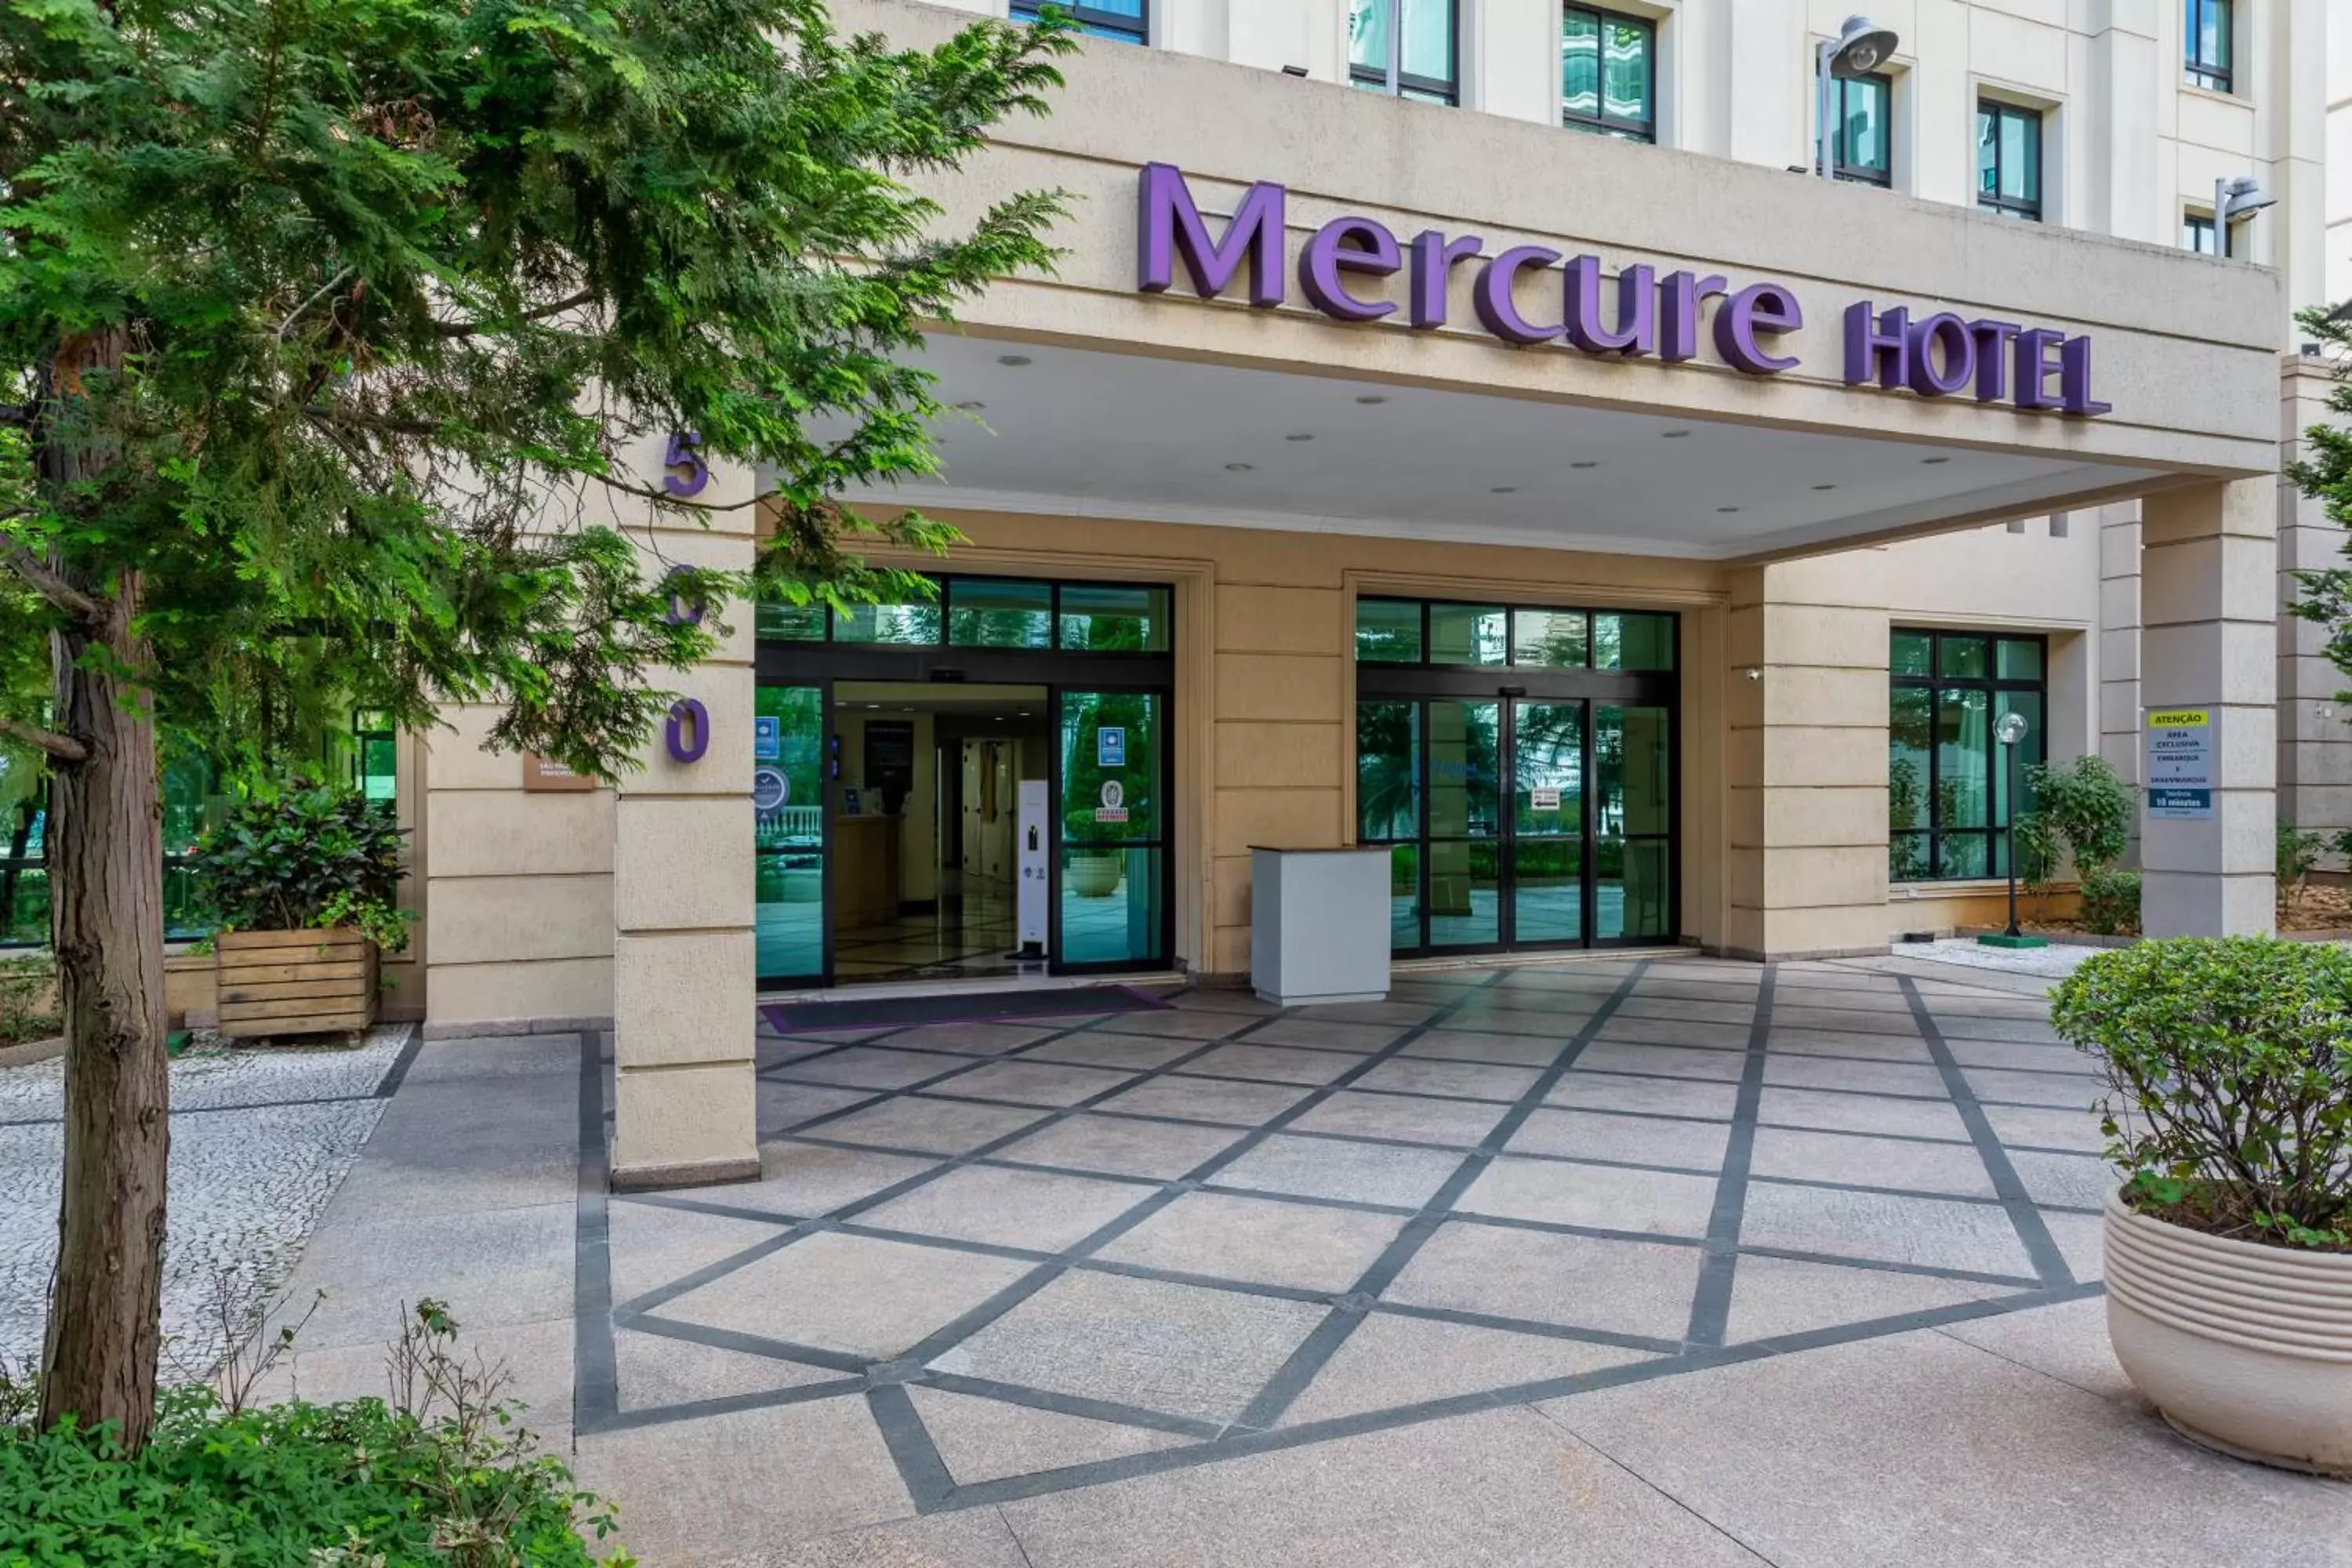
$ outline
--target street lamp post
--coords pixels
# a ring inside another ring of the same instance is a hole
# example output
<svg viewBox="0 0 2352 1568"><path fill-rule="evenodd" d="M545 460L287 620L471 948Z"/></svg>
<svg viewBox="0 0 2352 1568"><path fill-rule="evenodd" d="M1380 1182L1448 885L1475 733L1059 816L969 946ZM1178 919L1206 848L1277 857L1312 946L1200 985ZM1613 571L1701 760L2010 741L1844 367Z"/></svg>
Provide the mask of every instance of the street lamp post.
<svg viewBox="0 0 2352 1568"><path fill-rule="evenodd" d="M2224 259L2233 258L2232 231L2234 223L2275 205L2277 198L2262 188L2258 182L2248 174L2216 179L2214 208L2216 253Z"/></svg>
<svg viewBox="0 0 2352 1568"><path fill-rule="evenodd" d="M1980 944L2012 949L2027 949L2046 946L2046 940L2021 932L2017 897L2017 862L2015 830L2020 797L2018 769L2018 749L2030 726L2024 715L2012 711L2004 713L1994 727L1994 737L2003 751L2002 765L2007 784L2007 818L2004 827L2007 868L2008 923L2003 934L1979 936Z"/></svg>
<svg viewBox="0 0 2352 1568"><path fill-rule="evenodd" d="M1833 128L1836 121L1833 81L1864 76L1876 69L1895 51L1899 38L1892 29L1882 27L1859 15L1847 17L1837 38L1823 41L1817 48L1817 174L1822 177L1835 180Z"/></svg>

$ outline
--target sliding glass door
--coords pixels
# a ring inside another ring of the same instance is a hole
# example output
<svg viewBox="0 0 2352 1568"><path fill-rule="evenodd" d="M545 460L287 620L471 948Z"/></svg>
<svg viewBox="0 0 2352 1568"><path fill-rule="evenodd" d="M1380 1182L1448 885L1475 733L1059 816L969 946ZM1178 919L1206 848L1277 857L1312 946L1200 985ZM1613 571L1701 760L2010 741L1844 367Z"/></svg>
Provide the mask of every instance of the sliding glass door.
<svg viewBox="0 0 2352 1568"><path fill-rule="evenodd" d="M1058 972L1083 972L1162 967L1169 962L1170 900L1167 772L1164 728L1168 700L1164 691L1061 690L1057 693L1056 802L1053 865L1052 949Z"/></svg>

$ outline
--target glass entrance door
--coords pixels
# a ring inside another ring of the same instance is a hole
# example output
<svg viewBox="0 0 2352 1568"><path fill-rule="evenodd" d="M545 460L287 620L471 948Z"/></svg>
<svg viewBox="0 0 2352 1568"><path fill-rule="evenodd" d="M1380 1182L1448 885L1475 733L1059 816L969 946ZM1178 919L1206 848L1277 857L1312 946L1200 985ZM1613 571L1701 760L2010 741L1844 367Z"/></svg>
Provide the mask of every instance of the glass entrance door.
<svg viewBox="0 0 2352 1568"><path fill-rule="evenodd" d="M758 972L761 981L819 983L828 971L826 903L827 813L825 807L825 694L820 686L762 685L756 689L754 714L755 921Z"/></svg>
<svg viewBox="0 0 2352 1568"><path fill-rule="evenodd" d="M1166 871L1169 845L1165 692L1151 690L1063 689L1057 691L1054 862L1051 950L1056 973L1156 967L1168 963L1171 886Z"/></svg>
<svg viewBox="0 0 2352 1568"><path fill-rule="evenodd" d="M1588 705L1580 701L1519 701L1514 702L1511 737L1513 792L1511 862L1511 939L1516 944L1581 943L1585 939L1586 886L1584 762Z"/></svg>

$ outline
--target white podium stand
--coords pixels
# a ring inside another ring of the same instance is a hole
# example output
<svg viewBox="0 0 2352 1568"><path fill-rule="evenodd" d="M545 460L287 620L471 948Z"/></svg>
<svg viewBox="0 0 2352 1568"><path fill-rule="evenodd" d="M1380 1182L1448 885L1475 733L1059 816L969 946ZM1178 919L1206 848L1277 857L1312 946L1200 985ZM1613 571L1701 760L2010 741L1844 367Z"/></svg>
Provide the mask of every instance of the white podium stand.
<svg viewBox="0 0 2352 1568"><path fill-rule="evenodd" d="M1252 984L1258 997L1279 1005L1373 1002L1386 999L1390 983L1391 852L1387 847L1294 850L1253 846Z"/></svg>

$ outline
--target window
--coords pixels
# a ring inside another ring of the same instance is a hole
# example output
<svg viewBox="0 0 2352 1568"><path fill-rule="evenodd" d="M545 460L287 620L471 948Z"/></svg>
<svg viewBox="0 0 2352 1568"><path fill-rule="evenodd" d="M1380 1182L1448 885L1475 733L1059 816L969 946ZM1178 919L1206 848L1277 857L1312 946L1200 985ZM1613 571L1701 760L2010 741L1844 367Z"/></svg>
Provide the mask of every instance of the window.
<svg viewBox="0 0 2352 1568"><path fill-rule="evenodd" d="M2193 212L2183 215L2181 247L2200 254L2215 255L2219 253L2218 238L2215 222L2211 216Z"/></svg>
<svg viewBox="0 0 2352 1568"><path fill-rule="evenodd" d="M1892 636L1888 795L1891 882L2006 876L2005 829L2011 817L2010 784L1992 728L2009 711L2022 715L2029 725L2015 759L2018 772L2046 758L2045 639L1897 628Z"/></svg>
<svg viewBox="0 0 2352 1568"><path fill-rule="evenodd" d="M1835 117L1832 132L1832 153L1836 179L1887 186L1892 185L1892 79L1881 73L1833 79L1830 87Z"/></svg>
<svg viewBox="0 0 2352 1568"><path fill-rule="evenodd" d="M2040 111L1994 100L1980 100L1978 120L1979 205L2008 217L2037 222L2042 221L2042 116Z"/></svg>
<svg viewBox="0 0 2352 1568"><path fill-rule="evenodd" d="M196 897L191 861L197 838L219 821L226 803L218 791L213 769L202 756L167 752L161 761L163 923L167 941L188 941L208 934L212 927ZM46 945L51 939L49 881L46 855L47 782L37 776L27 779L10 767L0 767L0 798L15 795L0 812L0 837L5 837L5 853L0 853L0 946Z"/></svg>
<svg viewBox="0 0 2352 1568"><path fill-rule="evenodd" d="M1457 44L1458 33L1457 0L1351 0L1349 27L1351 83L1360 88L1426 101L1451 104L1458 102Z"/></svg>
<svg viewBox="0 0 2352 1568"><path fill-rule="evenodd" d="M1083 34L1138 43L1148 42L1148 0L1012 0L1011 14L1015 21L1034 21L1048 3L1070 16Z"/></svg>
<svg viewBox="0 0 2352 1568"><path fill-rule="evenodd" d="M396 801L396 733L387 714L363 710L353 715L353 785L367 801Z"/></svg>
<svg viewBox="0 0 2352 1568"><path fill-rule="evenodd" d="M1160 654L1169 651L1171 601L1167 587L950 577L936 585L934 598L884 605L861 605L830 611L823 605L759 604L755 609L756 636L762 641L1028 650Z"/></svg>
<svg viewBox="0 0 2352 1568"><path fill-rule="evenodd" d="M2184 0L2184 66L2186 78L2191 84L2225 93L2232 91L2233 13L2232 0Z"/></svg>
<svg viewBox="0 0 2352 1568"><path fill-rule="evenodd" d="M1357 601L1355 645L1359 663L1670 673L1675 668L1677 621L1672 614L1543 608L1506 609L1496 605L1365 597Z"/></svg>
<svg viewBox="0 0 2352 1568"><path fill-rule="evenodd" d="M1649 22L1574 4L1563 5L1560 52L1562 121L1567 127L1634 142L1655 142L1655 27Z"/></svg>

